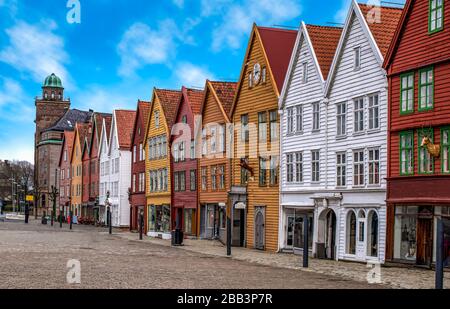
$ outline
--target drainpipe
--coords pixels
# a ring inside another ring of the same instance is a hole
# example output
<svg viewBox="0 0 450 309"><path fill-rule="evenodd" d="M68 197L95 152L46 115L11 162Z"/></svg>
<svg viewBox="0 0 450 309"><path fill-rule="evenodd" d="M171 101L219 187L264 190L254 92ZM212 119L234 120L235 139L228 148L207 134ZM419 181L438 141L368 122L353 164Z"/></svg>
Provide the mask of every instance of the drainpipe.
<svg viewBox="0 0 450 309"><path fill-rule="evenodd" d="M328 190L328 147L328 139L329 135L328 128L328 117L329 99L324 97L323 102L325 106L325 152L325 173L326 171L325 180L325 189Z"/></svg>
<svg viewBox="0 0 450 309"><path fill-rule="evenodd" d="M283 108L278 110L280 122L279 129L279 147L280 151L279 162L279 197L278 195L279 201L279 211L278 228L277 253L281 252L281 241L280 243L281 236L284 230L282 227L282 221L283 223L282 216L283 218L282 203L282 191L283 185L282 187L283 180L282 165L284 153L283 144L283 128L284 112Z"/></svg>

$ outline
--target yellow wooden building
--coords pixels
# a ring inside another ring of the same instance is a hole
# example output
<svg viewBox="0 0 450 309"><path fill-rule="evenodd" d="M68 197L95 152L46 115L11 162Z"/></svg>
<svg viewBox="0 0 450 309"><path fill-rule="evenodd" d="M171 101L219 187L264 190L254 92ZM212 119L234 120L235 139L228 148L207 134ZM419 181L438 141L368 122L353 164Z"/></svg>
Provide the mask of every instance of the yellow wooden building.
<svg viewBox="0 0 450 309"><path fill-rule="evenodd" d="M236 93L231 111L234 128L234 135L232 169L232 185L229 196L229 205L232 217L232 245L271 251L278 251L279 202L279 133L278 98L282 88L296 38L298 32L284 29L261 27L254 25L249 41Z"/></svg>
<svg viewBox="0 0 450 309"><path fill-rule="evenodd" d="M145 143L146 155L146 194L148 213L147 227L148 235L152 237L161 237L165 239L170 238L171 226L171 164L170 137L171 129L175 120L175 115L177 106L181 98L181 91L158 89L154 88L152 99L152 106L149 115L150 119L147 123Z"/></svg>
<svg viewBox="0 0 450 309"><path fill-rule="evenodd" d="M70 205L73 212L73 216L77 217L81 215L82 195L83 185L82 178L82 174L83 170L82 166L82 147L84 144L86 137L89 133L90 124L86 123L87 124L76 123L75 129L75 133L73 141L71 160L71 196L70 194L71 200Z"/></svg>

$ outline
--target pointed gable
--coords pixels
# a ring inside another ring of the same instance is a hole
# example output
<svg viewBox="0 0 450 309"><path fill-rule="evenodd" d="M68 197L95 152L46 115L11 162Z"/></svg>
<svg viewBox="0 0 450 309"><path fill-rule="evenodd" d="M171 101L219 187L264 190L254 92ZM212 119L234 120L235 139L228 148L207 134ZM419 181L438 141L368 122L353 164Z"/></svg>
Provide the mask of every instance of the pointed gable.
<svg viewBox="0 0 450 309"><path fill-rule="evenodd" d="M202 90L195 89L185 88L185 97L187 98L189 105L191 108L193 114L199 114L200 112L203 95L204 95L204 91Z"/></svg>
<svg viewBox="0 0 450 309"><path fill-rule="evenodd" d="M75 132L73 131L64 131L63 139L62 142L62 146L59 161L59 165L60 167L63 159L64 153L64 152L67 148L67 151L68 161L71 162L72 150L74 140Z"/></svg>
<svg viewBox="0 0 450 309"><path fill-rule="evenodd" d="M160 89L155 89L155 92L160 102L161 107L165 117L169 131L170 132L173 125L176 119L176 111L182 95L181 91L174 90Z"/></svg>
<svg viewBox="0 0 450 309"><path fill-rule="evenodd" d="M305 25L315 54L324 80L326 80L333 60L340 37L342 33L342 28L340 27L319 26L313 25Z"/></svg>
<svg viewBox="0 0 450 309"><path fill-rule="evenodd" d="M262 27L257 27L265 53L266 53L270 68L274 77L278 91L281 92L291 56L294 46L297 34L297 31L274 28Z"/></svg>
<svg viewBox="0 0 450 309"><path fill-rule="evenodd" d="M136 134L140 124L142 131L144 131L147 127L148 122L149 120L151 107L152 103L151 102L143 101L139 100L137 106L136 114L135 117L134 126L131 139L132 143L134 142Z"/></svg>
<svg viewBox="0 0 450 309"><path fill-rule="evenodd" d="M134 123L136 116L136 111L128 110L115 110L114 115L115 113L115 128L118 137L119 149L124 150L124 149L129 150L131 146L132 142L132 134L134 127Z"/></svg>
<svg viewBox="0 0 450 309"><path fill-rule="evenodd" d="M226 82L214 81L210 81L209 83L213 92L213 94L216 98L217 103L219 104L228 118L231 119L231 110L233 102L234 97L237 89L237 82Z"/></svg>

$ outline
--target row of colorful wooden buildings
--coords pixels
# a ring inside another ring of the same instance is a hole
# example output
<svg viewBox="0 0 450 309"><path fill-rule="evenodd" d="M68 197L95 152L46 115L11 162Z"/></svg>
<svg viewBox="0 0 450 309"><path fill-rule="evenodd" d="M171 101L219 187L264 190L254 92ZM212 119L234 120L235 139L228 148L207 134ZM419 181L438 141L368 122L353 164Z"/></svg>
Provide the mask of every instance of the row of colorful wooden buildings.
<svg viewBox="0 0 450 309"><path fill-rule="evenodd" d="M150 102L138 101L136 110L114 110L111 114L91 113L87 120L75 124L74 130L65 131L59 162L60 205L77 216L106 222L106 206L111 205L113 226L138 230L138 214L144 214L145 232L148 236L170 238L172 229L179 228L188 236L226 241L227 213L231 216L231 239L233 245L278 252L302 252L304 245L304 219L309 221L309 247L313 255L319 258L359 261L397 261L431 265L435 258L436 218L450 216L450 105L448 101L450 89L450 12L446 0L408 0L403 8L377 7L352 2L343 28L301 24L299 31L253 26L238 83L206 80L204 89L165 90L155 88Z"/></svg>

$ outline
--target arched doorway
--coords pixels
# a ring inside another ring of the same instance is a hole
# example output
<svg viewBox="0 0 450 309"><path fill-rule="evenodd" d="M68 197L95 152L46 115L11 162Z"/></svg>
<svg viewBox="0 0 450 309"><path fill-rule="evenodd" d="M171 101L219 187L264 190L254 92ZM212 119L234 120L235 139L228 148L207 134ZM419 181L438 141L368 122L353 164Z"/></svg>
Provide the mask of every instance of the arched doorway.
<svg viewBox="0 0 450 309"><path fill-rule="evenodd" d="M263 207L259 207L256 211L255 218L255 248L260 250L264 250L265 248L265 228L264 209Z"/></svg>
<svg viewBox="0 0 450 309"><path fill-rule="evenodd" d="M318 228L317 255L319 258L332 259L336 259L336 223L337 221L335 212L331 208L322 212L319 217Z"/></svg>

